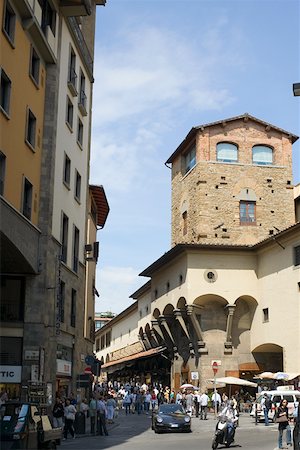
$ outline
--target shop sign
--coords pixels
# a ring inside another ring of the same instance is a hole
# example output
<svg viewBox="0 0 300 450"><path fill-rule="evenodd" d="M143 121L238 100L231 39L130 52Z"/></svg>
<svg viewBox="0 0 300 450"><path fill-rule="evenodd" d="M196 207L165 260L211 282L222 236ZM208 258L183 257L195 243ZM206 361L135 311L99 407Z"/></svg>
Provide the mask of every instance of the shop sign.
<svg viewBox="0 0 300 450"><path fill-rule="evenodd" d="M22 366L0 366L0 383L20 383L21 381L21 374Z"/></svg>
<svg viewBox="0 0 300 450"><path fill-rule="evenodd" d="M67 376L71 376L72 370L72 363L69 361L57 359L57 374L65 375Z"/></svg>
<svg viewBox="0 0 300 450"><path fill-rule="evenodd" d="M197 372L191 372L191 379L194 380L198 380L199 378L199 373Z"/></svg>

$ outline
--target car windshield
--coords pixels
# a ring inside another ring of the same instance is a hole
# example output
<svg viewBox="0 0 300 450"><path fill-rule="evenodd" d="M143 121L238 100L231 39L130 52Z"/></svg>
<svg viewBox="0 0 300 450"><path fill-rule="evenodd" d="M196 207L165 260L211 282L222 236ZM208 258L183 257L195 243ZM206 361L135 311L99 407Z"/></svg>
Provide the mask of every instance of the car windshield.
<svg viewBox="0 0 300 450"><path fill-rule="evenodd" d="M184 414L185 412L182 406L178 404L162 404L164 405L160 405L158 412L160 414Z"/></svg>

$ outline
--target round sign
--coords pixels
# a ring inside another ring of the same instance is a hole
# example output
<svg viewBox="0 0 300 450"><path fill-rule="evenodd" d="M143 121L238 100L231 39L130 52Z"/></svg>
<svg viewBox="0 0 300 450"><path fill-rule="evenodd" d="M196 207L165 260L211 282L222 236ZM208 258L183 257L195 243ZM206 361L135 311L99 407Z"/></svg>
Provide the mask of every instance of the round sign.
<svg viewBox="0 0 300 450"><path fill-rule="evenodd" d="M88 365L93 365L95 361L95 360L94 356L90 355L87 355L85 358L85 363Z"/></svg>
<svg viewBox="0 0 300 450"><path fill-rule="evenodd" d="M87 367L84 369L84 373L87 374L91 374L92 372L92 371L91 367Z"/></svg>
<svg viewBox="0 0 300 450"><path fill-rule="evenodd" d="M215 360L215 362L213 362L212 367L214 373L215 375L218 371L218 364Z"/></svg>

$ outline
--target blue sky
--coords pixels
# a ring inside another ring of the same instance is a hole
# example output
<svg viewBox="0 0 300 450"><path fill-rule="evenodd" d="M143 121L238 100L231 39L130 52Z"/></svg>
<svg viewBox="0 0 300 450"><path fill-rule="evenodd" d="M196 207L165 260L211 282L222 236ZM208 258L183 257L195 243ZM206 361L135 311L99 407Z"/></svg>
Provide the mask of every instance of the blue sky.
<svg viewBox="0 0 300 450"><path fill-rule="evenodd" d="M104 185L111 210L104 229L99 232L100 252L97 274L97 289L101 296L96 302L96 311L112 311L118 313L131 304L130 295L148 280L137 275L170 248L170 188L171 184L170 171L164 164L193 126L247 113L300 136L300 98L292 95L292 83L300 82L299 49L299 0L108 0L106 6L97 8L91 166L91 183ZM294 183L300 183L300 144L296 142L293 153Z"/></svg>

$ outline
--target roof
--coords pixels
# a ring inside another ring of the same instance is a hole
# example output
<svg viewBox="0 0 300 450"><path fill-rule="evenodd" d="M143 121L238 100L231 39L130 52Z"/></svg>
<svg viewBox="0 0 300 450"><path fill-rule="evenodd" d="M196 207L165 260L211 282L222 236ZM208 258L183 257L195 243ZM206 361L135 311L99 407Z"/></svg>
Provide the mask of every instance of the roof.
<svg viewBox="0 0 300 450"><path fill-rule="evenodd" d="M186 137L168 159L165 164L172 163L175 157L194 139L196 135L199 130L204 130L204 128L211 127L217 125L224 124L228 122L236 121L242 119L249 120L249 119L253 121L261 124L267 127L269 127L279 132L288 136L292 139L293 144L299 137L285 130L253 116L245 112L244 114L237 116L205 124L199 125L195 127L191 128L189 132Z"/></svg>
<svg viewBox="0 0 300 450"><path fill-rule="evenodd" d="M101 369L104 369L111 366L122 363L151 356L158 354L165 350L165 347L157 347L141 352L128 356L123 357L117 360L112 361L104 364L102 364Z"/></svg>
<svg viewBox="0 0 300 450"><path fill-rule="evenodd" d="M96 335L101 333L104 331L105 331L124 317L128 315L138 308L138 302L136 301L120 313L113 318L106 324L98 330L96 331Z"/></svg>
<svg viewBox="0 0 300 450"><path fill-rule="evenodd" d="M89 187L97 207L97 225L103 228L105 224L110 209L109 206L104 189L102 185L89 185Z"/></svg>
<svg viewBox="0 0 300 450"><path fill-rule="evenodd" d="M162 267L166 265L170 262L176 257L185 253L190 250L201 250L210 249L232 251L245 251L252 252L272 242L277 241L278 243L278 238L284 237L286 235L291 232L299 230L300 233L300 222L298 222L268 237L263 240L251 245L246 245L212 244L178 244L171 249L145 269L138 275L142 276L151 277L154 273Z"/></svg>
<svg viewBox="0 0 300 450"><path fill-rule="evenodd" d="M151 281L149 281L142 286L130 296L130 298L137 299L145 293L151 289Z"/></svg>

